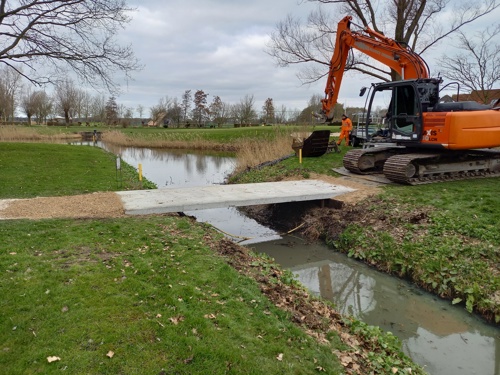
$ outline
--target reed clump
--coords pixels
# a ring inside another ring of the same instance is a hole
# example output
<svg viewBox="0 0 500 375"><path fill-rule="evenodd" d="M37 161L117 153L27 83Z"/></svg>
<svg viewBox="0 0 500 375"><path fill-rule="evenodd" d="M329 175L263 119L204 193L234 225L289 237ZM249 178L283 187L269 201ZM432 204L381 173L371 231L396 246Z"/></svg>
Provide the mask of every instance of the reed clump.
<svg viewBox="0 0 500 375"><path fill-rule="evenodd" d="M129 147L165 148L172 149L208 150L225 151L237 151L237 145L235 144L222 143L205 139L195 134L182 133L166 134L156 134L151 137L130 137L120 131L114 130L102 134L101 139L106 143L118 146Z"/></svg>
<svg viewBox="0 0 500 375"><path fill-rule="evenodd" d="M278 130L270 137L266 139L249 139L238 141L237 162L235 172L237 173L256 166L262 163L278 159L291 154L293 151L291 146L293 141L292 135L290 131L280 131Z"/></svg>
<svg viewBox="0 0 500 375"><path fill-rule="evenodd" d="M45 134L41 133L37 130L24 127L12 126L0 126L0 141L5 142L59 142L65 140L82 139L80 134L63 133L49 134Z"/></svg>

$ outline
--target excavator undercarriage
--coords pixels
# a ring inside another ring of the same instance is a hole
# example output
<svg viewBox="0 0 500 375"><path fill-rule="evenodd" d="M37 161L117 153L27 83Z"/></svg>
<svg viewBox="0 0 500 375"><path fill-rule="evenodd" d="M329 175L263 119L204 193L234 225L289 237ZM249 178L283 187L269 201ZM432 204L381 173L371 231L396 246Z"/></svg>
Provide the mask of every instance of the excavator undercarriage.
<svg viewBox="0 0 500 375"><path fill-rule="evenodd" d="M345 168L353 173L364 174L383 173L386 178L394 182L412 185L426 184L445 181L451 181L475 178L500 176L500 150L491 150L487 149L481 150L453 151L435 151L423 152L422 149L414 150L408 147L373 147L362 149L353 149L346 153L343 162Z"/></svg>

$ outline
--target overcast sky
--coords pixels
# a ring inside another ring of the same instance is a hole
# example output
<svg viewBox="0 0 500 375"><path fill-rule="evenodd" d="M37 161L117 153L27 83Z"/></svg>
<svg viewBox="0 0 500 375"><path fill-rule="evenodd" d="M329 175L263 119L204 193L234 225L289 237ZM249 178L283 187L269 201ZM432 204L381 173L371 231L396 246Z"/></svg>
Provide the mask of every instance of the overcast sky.
<svg viewBox="0 0 500 375"><path fill-rule="evenodd" d="M290 110L304 108L313 94L323 94L326 81L311 85L302 85L296 76L298 67L280 68L265 51L271 33L279 22L289 14L306 19L309 12L317 6L300 0L138 0L129 0L129 5L137 10L132 14L133 20L120 35L120 39L132 44L136 55L144 66L143 70L133 74L134 80L122 85L122 93L117 98L117 102L135 110L140 103L145 109L144 116L149 116L149 109L164 96L181 98L185 90L195 91L200 89L209 94L208 100L209 104L215 95L220 96L223 102L237 103L246 95L254 95L256 109L260 111L266 98L272 98L276 109L284 105ZM338 102L344 103L348 106L362 106L363 102L357 95L360 87L369 83L372 79L349 74L344 79ZM485 22L497 22L500 17L500 10L485 20L476 23L475 27L484 27ZM431 66L432 73L437 73L431 56L423 56ZM448 49L451 41L440 45L439 54ZM338 14L339 21L345 14Z"/></svg>

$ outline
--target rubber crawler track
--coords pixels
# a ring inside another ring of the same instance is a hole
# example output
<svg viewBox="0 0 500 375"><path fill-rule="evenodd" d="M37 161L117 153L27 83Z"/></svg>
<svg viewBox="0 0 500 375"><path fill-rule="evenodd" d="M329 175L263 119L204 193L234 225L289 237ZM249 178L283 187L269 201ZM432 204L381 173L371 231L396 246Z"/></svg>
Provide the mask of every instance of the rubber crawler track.
<svg viewBox="0 0 500 375"><path fill-rule="evenodd" d="M358 149L349 151L344 158L344 167L353 173L362 174L384 173L385 177L392 181L403 184L417 185L459 180L500 176L500 169L492 170L485 168L478 167L472 170L467 170L448 172L432 173L432 171L425 173L418 173L419 168L429 162L439 164L442 157L446 163L447 158L441 153L412 153L408 150L403 148L394 148L380 147L382 148ZM481 159L500 158L500 152L476 152L470 154L470 161L476 161ZM365 167L370 164L363 161L364 156L372 156L375 160L378 155L378 161L368 168ZM384 153L387 157L383 157Z"/></svg>

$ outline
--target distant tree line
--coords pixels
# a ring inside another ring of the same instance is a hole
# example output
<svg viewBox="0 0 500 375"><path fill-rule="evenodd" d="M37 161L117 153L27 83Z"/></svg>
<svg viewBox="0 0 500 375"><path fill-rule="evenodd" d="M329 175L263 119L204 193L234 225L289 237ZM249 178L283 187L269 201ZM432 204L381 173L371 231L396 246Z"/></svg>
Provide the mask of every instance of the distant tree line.
<svg viewBox="0 0 500 375"><path fill-rule="evenodd" d="M54 86L54 90L49 93L30 84L26 85L22 84L22 76L10 69L0 67L0 121L6 123L14 122L16 112L27 118L28 125L37 124L45 124L100 123L108 125L126 126L136 124L176 127L218 127L224 124L240 125L302 123L310 123L319 121L312 115L320 110L320 95L314 95L304 110L289 110L283 105L276 107L272 98L267 98L261 108L256 107L254 95L246 95L236 103L225 103L218 94L211 97L203 90L185 90L180 98L165 96L160 98L156 104L148 108L140 104L133 108L118 103L116 96L92 95L69 79L58 81ZM138 116L134 116L134 108Z"/></svg>
<svg viewBox="0 0 500 375"><path fill-rule="evenodd" d="M0 68L0 122L13 123L16 111L27 118L28 125L37 124L47 124L98 123L117 126L142 125L177 127L219 127L225 124L245 126L259 124L315 124L322 121L318 115L321 109L321 95L317 94L311 96L304 109L287 109L285 105L275 106L273 98L267 98L261 108L256 107L254 95L246 95L236 103L226 103L216 94L209 101L209 95L202 90L185 90L181 98L165 96L160 98L157 103L149 108L145 108L141 103L134 108L138 116L134 116L134 109L118 103L115 96L92 95L77 86L73 81L68 79L58 82L51 93L41 90L35 90L32 85L24 86L21 82L21 77L11 70ZM334 117L339 119L343 113L352 114L362 112L363 108L346 108L341 104L337 104L334 110Z"/></svg>

